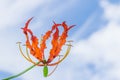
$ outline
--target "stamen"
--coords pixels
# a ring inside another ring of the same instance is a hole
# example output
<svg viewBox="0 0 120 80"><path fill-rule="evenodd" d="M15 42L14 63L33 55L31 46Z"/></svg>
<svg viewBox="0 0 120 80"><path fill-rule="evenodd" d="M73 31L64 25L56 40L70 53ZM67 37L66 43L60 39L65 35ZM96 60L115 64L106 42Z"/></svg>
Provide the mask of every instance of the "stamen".
<svg viewBox="0 0 120 80"><path fill-rule="evenodd" d="M17 43L19 47L20 52L25 59L29 61L30 61L24 54L22 50L20 45L21 43L22 42L17 42Z"/></svg>
<svg viewBox="0 0 120 80"><path fill-rule="evenodd" d="M36 64L37 63L33 61L30 57L27 46L25 44L22 46L26 46L26 53L27 57L29 60L31 62Z"/></svg>
<svg viewBox="0 0 120 80"><path fill-rule="evenodd" d="M66 42L73 42L73 40L69 40Z"/></svg>
<svg viewBox="0 0 120 80"><path fill-rule="evenodd" d="M53 66L58 64L62 62L68 55L71 49L71 47L72 47L70 43L69 44L67 50L63 58L57 62L50 64L47 65L49 66Z"/></svg>
<svg viewBox="0 0 120 80"><path fill-rule="evenodd" d="M53 69L51 73L49 73L47 77L48 77L54 73L58 66L58 65L57 63L54 69ZM59 57L58 61L61 59L59 58L63 55L59 55Z"/></svg>
<svg viewBox="0 0 120 80"><path fill-rule="evenodd" d="M26 46L26 52L27 56L30 61L30 62L34 62L35 63L31 58L28 51L28 48Z"/></svg>
<svg viewBox="0 0 120 80"><path fill-rule="evenodd" d="M21 44L21 42L16 42L16 44Z"/></svg>
<svg viewBox="0 0 120 80"><path fill-rule="evenodd" d="M34 62L30 57L27 49L26 50L27 57L25 56L20 45L21 43L22 42L17 42L17 43L19 47L20 52L25 59L30 62L34 64L34 65L38 62ZM41 63L37 64L39 66L43 66L43 64L39 64ZM40 60L39 62L41 62Z"/></svg>
<svg viewBox="0 0 120 80"><path fill-rule="evenodd" d="M39 39L40 44L41 44L43 39L43 35L42 33Z"/></svg>
<svg viewBox="0 0 120 80"><path fill-rule="evenodd" d="M28 49L26 46L26 52L27 56L31 63L33 63L35 66L36 62L32 60L29 54ZM43 64L39 64L41 63L37 64L37 66L43 66ZM41 62L43 61L38 61Z"/></svg>
<svg viewBox="0 0 120 80"><path fill-rule="evenodd" d="M66 46L72 46L73 47L71 44L66 44Z"/></svg>

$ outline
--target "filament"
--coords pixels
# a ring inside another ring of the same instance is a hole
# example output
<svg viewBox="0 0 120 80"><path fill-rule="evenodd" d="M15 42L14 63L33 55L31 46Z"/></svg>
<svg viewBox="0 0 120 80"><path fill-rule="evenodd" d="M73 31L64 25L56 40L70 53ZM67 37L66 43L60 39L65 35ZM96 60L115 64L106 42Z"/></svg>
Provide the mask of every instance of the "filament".
<svg viewBox="0 0 120 80"><path fill-rule="evenodd" d="M54 69L53 69L51 73L48 74L48 76L52 75L54 73L58 66L58 65L57 63ZM60 54L58 61L60 60L60 56L61 56Z"/></svg>
<svg viewBox="0 0 120 80"><path fill-rule="evenodd" d="M17 43L19 47L20 52L22 55L26 60L30 61L24 54L21 48L20 43L21 42L17 42Z"/></svg>
<svg viewBox="0 0 120 80"><path fill-rule="evenodd" d="M67 46L68 46L67 50L63 58L57 62L50 64L47 65L49 66L53 66L58 64L62 62L68 55L71 49L72 44L71 46L70 42Z"/></svg>

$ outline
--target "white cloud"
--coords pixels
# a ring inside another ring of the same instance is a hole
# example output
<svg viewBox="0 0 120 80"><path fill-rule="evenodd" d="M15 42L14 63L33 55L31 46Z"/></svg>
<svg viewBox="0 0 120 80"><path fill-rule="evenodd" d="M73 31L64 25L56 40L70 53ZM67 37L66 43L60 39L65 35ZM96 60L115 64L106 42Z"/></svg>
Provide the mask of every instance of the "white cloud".
<svg viewBox="0 0 120 80"><path fill-rule="evenodd" d="M3 0L5 1L0 0L0 19L1 17L0 22L0 29L7 27L9 27L17 24L21 19L24 20L23 17L27 17L26 16L30 15L31 12L39 6L43 4L44 4L45 1L43 0L30 0L32 1L26 0L23 1L19 0L15 0L10 2L9 0Z"/></svg>
<svg viewBox="0 0 120 80"><path fill-rule="evenodd" d="M76 66L83 66L84 68L82 70L79 68L81 71L77 72L79 73L79 77L81 75L87 78L88 76L88 80L120 80L120 46L120 21L119 23L120 17L120 5L116 4L108 3L110 2L106 0L102 0L101 3L101 5L104 11L103 18L109 22L107 23L106 23L102 29L92 34L89 38L85 40L81 40L77 43L74 46L72 50L72 55L71 59L70 59L73 64L77 64ZM88 70L88 64L93 64L93 66L89 69ZM95 73L96 74L92 75L94 73L91 73L95 71ZM81 74L83 73L84 75ZM73 58L74 56L74 60ZM73 67L75 68L77 67ZM85 68L86 66L87 68ZM85 75L84 73L85 71Z"/></svg>
<svg viewBox="0 0 120 80"><path fill-rule="evenodd" d="M118 4L112 4L106 0L101 0L101 5L104 10L104 16L107 20L112 21L119 22L120 24L120 3Z"/></svg>
<svg viewBox="0 0 120 80"><path fill-rule="evenodd" d="M52 4L51 3L47 4L48 6L45 7L40 15L41 17L43 15L48 18L48 17L54 16L59 14L63 12L66 10L70 9L72 6L75 5L76 2L77 2L77 0L67 0L63 2L62 1L59 2L58 0L56 3L52 3ZM53 6L54 4L57 4L57 6ZM48 12L50 13L48 14ZM53 4L53 5L52 4ZM52 5L52 6L51 6Z"/></svg>
<svg viewBox="0 0 120 80"><path fill-rule="evenodd" d="M58 2L57 0L57 2L54 0L44 1L46 0L30 0L32 1L26 0L23 1L19 0L12 0L14 1L4 0L5 1L0 0L0 19L1 17L0 22L0 29L7 28L5 27L10 27L16 25L16 24L21 22L25 20L26 22L26 17L28 20L28 18L38 15L37 17L41 19L40 23L41 22L44 22L41 20L44 20L42 19L46 17L48 18L52 16L60 13L69 8L69 10L71 6L75 4L72 4L77 1L75 0L71 0L63 2ZM55 2L56 2L55 4L57 3L58 4L55 8L54 3Z"/></svg>
<svg viewBox="0 0 120 80"><path fill-rule="evenodd" d="M87 29L91 27L91 24L93 24L95 20L98 13L96 10L95 12L93 12L90 16L89 18L88 16L88 18L85 22L81 27L82 28L80 28L76 31L75 32L73 36L72 35L71 40L75 40L75 41L79 39L80 39L81 36L85 33L87 32L85 31L89 30ZM79 35L78 36L78 34L79 34Z"/></svg>

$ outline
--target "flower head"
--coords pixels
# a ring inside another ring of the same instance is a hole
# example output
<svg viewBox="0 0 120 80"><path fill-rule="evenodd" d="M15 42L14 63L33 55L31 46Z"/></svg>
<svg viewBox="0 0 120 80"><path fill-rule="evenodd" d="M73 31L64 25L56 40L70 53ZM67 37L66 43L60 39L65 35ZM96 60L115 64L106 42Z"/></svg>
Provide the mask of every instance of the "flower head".
<svg viewBox="0 0 120 80"><path fill-rule="evenodd" d="M26 51L27 55L26 57L25 54L23 54L22 50L19 44L19 47L22 54L26 59L34 64L37 63L31 59L28 51L29 50L31 55L33 55L40 63L39 62L38 66L52 66L57 65L62 61L65 59L69 52L71 47L70 40L69 42L67 50L65 54L61 60L60 58L57 62L53 63L52 62L54 59L60 55L60 52L63 46L67 42L66 39L67 39L69 30L73 27L75 26L73 25L69 27L68 26L65 22L60 23L62 24L56 24L54 21L54 25L53 25L51 30L49 30L42 36L42 40L39 42L38 38L35 36L31 30L31 29L28 28L30 21L34 18L30 18L26 23L24 27L22 29L24 34L26 38L26 44L25 42L26 47ZM50 49L49 56L46 61L45 57L45 53L44 55L45 50L47 47L46 42L50 37L51 35L52 37L51 42L52 48ZM59 27L62 27L63 29L63 31L61 35L60 36L60 32Z"/></svg>

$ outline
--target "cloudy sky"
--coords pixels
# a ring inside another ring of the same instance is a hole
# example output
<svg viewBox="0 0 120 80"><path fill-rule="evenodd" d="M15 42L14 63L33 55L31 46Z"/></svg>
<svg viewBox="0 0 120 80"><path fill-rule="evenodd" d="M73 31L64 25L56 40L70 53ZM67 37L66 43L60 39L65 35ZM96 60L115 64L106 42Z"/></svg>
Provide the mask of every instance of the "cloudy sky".
<svg viewBox="0 0 120 80"><path fill-rule="evenodd" d="M45 32L50 29L53 24L53 20L57 23L62 23L60 22L66 21L68 25L73 25L73 24L77 25L69 32L69 35L68 40L73 40L74 42L72 43L73 47L72 48L69 56L59 65L57 69L53 75L47 78L44 78L42 74L42 67L36 67L30 71L23 75L18 78L14 79L15 80L70 80L120 80L120 0L30 0L23 0L25 1L19 0L0 0L0 79L16 74L20 72L28 67L32 64L27 61L22 57L20 53L17 45L16 42L21 41L22 43L26 42L23 34L20 28L24 26L25 23L29 18L34 17L29 27L33 30L34 34L36 34L38 37Z"/></svg>

